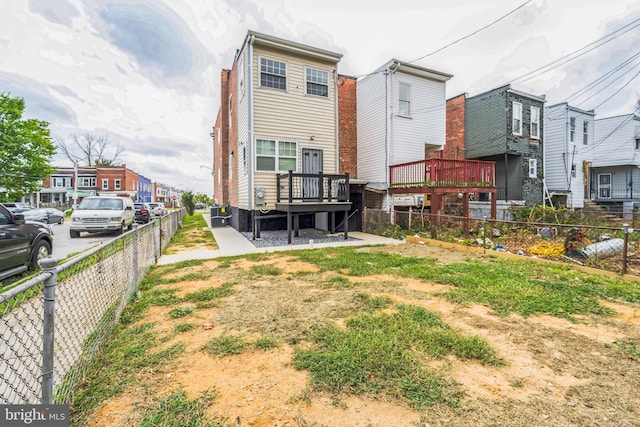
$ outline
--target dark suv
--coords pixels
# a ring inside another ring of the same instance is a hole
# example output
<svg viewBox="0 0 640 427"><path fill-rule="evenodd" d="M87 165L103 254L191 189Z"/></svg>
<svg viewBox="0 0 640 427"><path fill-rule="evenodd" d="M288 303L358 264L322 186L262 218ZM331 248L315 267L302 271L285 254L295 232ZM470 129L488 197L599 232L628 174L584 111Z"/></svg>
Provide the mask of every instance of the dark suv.
<svg viewBox="0 0 640 427"><path fill-rule="evenodd" d="M148 203L134 203L135 211L135 222L140 223L147 223L153 218L153 214L152 209Z"/></svg>
<svg viewBox="0 0 640 427"><path fill-rule="evenodd" d="M23 215L19 213L13 214L4 206L0 203L0 280L23 272L29 269L38 269L38 261L51 255L53 238L49 228L45 224L34 222L26 222Z"/></svg>

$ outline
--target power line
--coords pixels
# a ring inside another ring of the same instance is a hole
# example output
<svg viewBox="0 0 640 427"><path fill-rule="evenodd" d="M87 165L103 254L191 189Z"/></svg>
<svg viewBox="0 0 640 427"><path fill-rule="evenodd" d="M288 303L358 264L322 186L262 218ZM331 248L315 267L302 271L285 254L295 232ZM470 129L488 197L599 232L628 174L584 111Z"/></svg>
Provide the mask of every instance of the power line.
<svg viewBox="0 0 640 427"><path fill-rule="evenodd" d="M610 96L602 102L593 108L594 110L607 102L620 92L623 89L627 86L640 75L640 71L639 71L621 87Z"/></svg>
<svg viewBox="0 0 640 427"><path fill-rule="evenodd" d="M417 59L408 62L411 63L416 62L425 58L433 55L466 39L494 25L509 16L516 12L525 6L533 0L527 0L526 2L490 23L444 46Z"/></svg>

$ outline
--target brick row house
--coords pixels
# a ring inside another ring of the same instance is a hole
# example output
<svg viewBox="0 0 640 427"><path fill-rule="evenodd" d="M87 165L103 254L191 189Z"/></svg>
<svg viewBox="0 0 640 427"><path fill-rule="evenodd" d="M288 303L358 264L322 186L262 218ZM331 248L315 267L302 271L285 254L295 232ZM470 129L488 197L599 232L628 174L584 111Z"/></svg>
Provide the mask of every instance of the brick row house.
<svg viewBox="0 0 640 427"><path fill-rule="evenodd" d="M158 187L149 179L128 168L124 165L110 166L80 167L76 169L72 167L58 167L55 172L43 181L43 187L40 192L27 196L26 200L33 206L54 207L65 209L72 207L74 203L87 196L98 195L114 195L132 198L134 201L143 202L158 201L171 202L170 194L177 192L169 187L160 184L160 188L164 188L163 194L169 195L161 200L155 195ZM77 186L75 181L77 175Z"/></svg>

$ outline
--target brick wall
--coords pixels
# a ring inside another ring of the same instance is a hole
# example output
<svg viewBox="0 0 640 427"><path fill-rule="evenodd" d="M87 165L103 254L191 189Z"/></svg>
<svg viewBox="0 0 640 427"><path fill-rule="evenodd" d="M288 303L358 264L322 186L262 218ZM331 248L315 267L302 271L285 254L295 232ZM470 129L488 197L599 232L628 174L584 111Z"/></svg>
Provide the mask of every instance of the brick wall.
<svg viewBox="0 0 640 427"><path fill-rule="evenodd" d="M443 150L435 152L426 153L425 158L429 159L434 158L459 159L465 159L465 107L467 93L463 93L446 101L446 142Z"/></svg>
<svg viewBox="0 0 640 427"><path fill-rule="evenodd" d="M351 178L357 178L357 139L356 78L347 76L338 75L338 99L339 129L339 173L349 173Z"/></svg>
<svg viewBox="0 0 640 427"><path fill-rule="evenodd" d="M223 69L221 73L221 92L220 105L214 129L214 147L213 151L214 155L214 194L218 203L223 204L228 203L230 198L228 182L229 175L228 170L229 132L228 102L230 85L229 78L231 74L231 70Z"/></svg>

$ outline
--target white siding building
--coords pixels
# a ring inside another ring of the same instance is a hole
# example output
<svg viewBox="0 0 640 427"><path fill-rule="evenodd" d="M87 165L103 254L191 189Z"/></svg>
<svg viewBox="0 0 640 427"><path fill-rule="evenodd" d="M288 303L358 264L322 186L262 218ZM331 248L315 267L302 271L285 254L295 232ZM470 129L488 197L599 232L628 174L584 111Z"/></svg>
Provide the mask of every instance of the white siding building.
<svg viewBox="0 0 640 427"><path fill-rule="evenodd" d="M640 201L640 117L634 114L629 114L596 120L595 140L591 168L591 194L593 199L599 202L613 202Z"/></svg>
<svg viewBox="0 0 640 427"><path fill-rule="evenodd" d="M421 160L425 159L425 153L442 149L446 140L446 83L452 75L428 69L394 59L392 59L374 72L358 80L357 85L358 174L358 178L369 181L368 188L386 192L389 184L389 166L397 164ZM393 200L385 196L381 208L386 209L393 208Z"/></svg>
<svg viewBox="0 0 640 427"><path fill-rule="evenodd" d="M593 153L595 133L594 129L595 115L594 111L587 111L572 107L567 102L545 107L544 139L545 143L544 154L544 174L546 187L555 207L564 206L571 209L584 207L584 200L589 198L588 172Z"/></svg>

